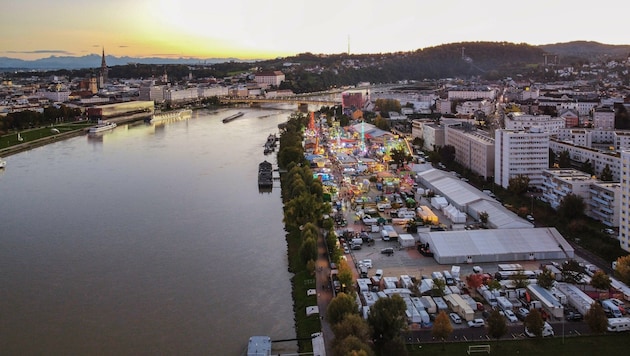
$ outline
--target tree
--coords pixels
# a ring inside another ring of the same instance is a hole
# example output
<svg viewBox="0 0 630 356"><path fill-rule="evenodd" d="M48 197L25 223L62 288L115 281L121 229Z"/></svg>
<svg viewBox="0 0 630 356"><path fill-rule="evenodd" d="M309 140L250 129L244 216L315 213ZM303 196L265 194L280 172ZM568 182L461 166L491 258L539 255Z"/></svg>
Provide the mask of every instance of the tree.
<svg viewBox="0 0 630 356"><path fill-rule="evenodd" d="M509 191L515 195L520 195L526 192L529 185L530 180L528 176L523 175L519 175L509 179L509 183L508 190Z"/></svg>
<svg viewBox="0 0 630 356"><path fill-rule="evenodd" d="M604 272L602 270L598 270L592 275L590 285L595 288L599 290L609 290L611 286L611 280L609 276Z"/></svg>
<svg viewBox="0 0 630 356"><path fill-rule="evenodd" d="M417 233L418 231L418 224L416 220L415 219L413 220L409 220L406 225L405 229L407 232L408 233Z"/></svg>
<svg viewBox="0 0 630 356"><path fill-rule="evenodd" d="M370 356L374 355L374 353L368 344L364 342L359 338L353 335L349 335L344 338L340 340L336 335L332 345L333 355L341 355L364 356Z"/></svg>
<svg viewBox="0 0 630 356"><path fill-rule="evenodd" d="M625 256L619 257L616 261L615 276L617 276L621 281L627 285L630 285L630 254Z"/></svg>
<svg viewBox="0 0 630 356"><path fill-rule="evenodd" d="M467 284L471 289L476 290L483 285L483 278L482 274L474 273L466 276L466 282Z"/></svg>
<svg viewBox="0 0 630 356"><path fill-rule="evenodd" d="M389 131L390 127L389 122L384 118L379 115L374 121L374 125L378 128L384 131Z"/></svg>
<svg viewBox="0 0 630 356"><path fill-rule="evenodd" d="M551 270L547 268L543 268L541 273L538 275L537 282L538 285L546 289L551 289L555 281L555 277L551 271Z"/></svg>
<svg viewBox="0 0 630 356"><path fill-rule="evenodd" d="M568 151L569 150L563 150L558 156L558 164L560 168L570 168L571 166L571 162L570 155Z"/></svg>
<svg viewBox="0 0 630 356"><path fill-rule="evenodd" d="M442 309L436 317L433 325L431 333L433 337L437 339L442 341L443 349L444 349L445 340L450 336L453 331L453 328L451 324L448 316L446 312Z"/></svg>
<svg viewBox="0 0 630 356"><path fill-rule="evenodd" d="M587 173L590 175L594 175L594 168L589 158L586 161L582 163L580 170L583 172Z"/></svg>
<svg viewBox="0 0 630 356"><path fill-rule="evenodd" d="M354 291L353 276L353 272L351 268L345 260L341 260L338 266L339 271L337 275L341 284L346 287L346 291Z"/></svg>
<svg viewBox="0 0 630 356"><path fill-rule="evenodd" d="M317 244L315 238L308 238L303 241L299 249L299 253L303 263L306 265L308 261L317 259Z"/></svg>
<svg viewBox="0 0 630 356"><path fill-rule="evenodd" d="M600 180L605 181L612 181L613 179L612 171L610 168L609 164L606 164L606 165L603 169L600 176Z"/></svg>
<svg viewBox="0 0 630 356"><path fill-rule="evenodd" d="M455 147L451 145L445 145L440 148L439 151L440 158L442 162L443 163L447 166L450 166L454 160L456 151L455 152Z"/></svg>
<svg viewBox="0 0 630 356"><path fill-rule="evenodd" d="M552 149L549 149L549 166L550 168L554 167L554 166L556 162L557 157L555 153Z"/></svg>
<svg viewBox="0 0 630 356"><path fill-rule="evenodd" d="M440 278L434 278L433 281L433 286L432 291L433 295L438 296L444 296L444 293L446 285L446 281Z"/></svg>
<svg viewBox="0 0 630 356"><path fill-rule="evenodd" d="M511 276L511 278L514 282L515 288L526 288L529 283L529 278L522 272L524 271L517 271L516 273Z"/></svg>
<svg viewBox="0 0 630 356"><path fill-rule="evenodd" d="M387 342L399 338L402 330L407 326L406 315L406 304L400 295L394 295L390 298L379 298L370 309L368 316L368 323L372 329L372 338L380 348Z"/></svg>
<svg viewBox="0 0 630 356"><path fill-rule="evenodd" d="M404 149L403 149L394 148L390 150L390 156L393 162L394 163L399 167L400 167L407 161L408 155L405 151Z"/></svg>
<svg viewBox="0 0 630 356"><path fill-rule="evenodd" d="M542 337L542 333L544 325L544 320L543 320L540 312L536 309L532 309L529 314L525 317L524 322L525 327L529 332L533 334L537 337Z"/></svg>
<svg viewBox="0 0 630 356"><path fill-rule="evenodd" d="M583 279L585 273L584 269L579 262L573 259L565 261L562 265L562 276L564 281L568 283L575 284L581 283Z"/></svg>
<svg viewBox="0 0 630 356"><path fill-rule="evenodd" d="M593 333L604 333L607 329L607 324L608 320L606 316L605 312L600 304L596 302L594 302L584 317L590 329Z"/></svg>
<svg viewBox="0 0 630 356"><path fill-rule="evenodd" d="M562 200L559 205L558 210L559 215L568 221L584 216L585 207L585 203L582 197L572 193L568 193Z"/></svg>
<svg viewBox="0 0 630 356"><path fill-rule="evenodd" d="M346 315L340 322L332 325L332 329L335 335L335 339L343 339L350 335L354 336L358 338L364 342L368 342L370 338L370 331L369 326L365 320L358 314L352 313Z"/></svg>
<svg viewBox="0 0 630 356"><path fill-rule="evenodd" d="M487 285L490 290L501 290L502 286L500 282L494 278L487 283Z"/></svg>
<svg viewBox="0 0 630 356"><path fill-rule="evenodd" d="M424 138L420 137L414 137L413 142L412 140L412 145L420 147L420 149L424 149L424 145L425 141Z"/></svg>
<svg viewBox="0 0 630 356"><path fill-rule="evenodd" d="M343 321L347 314L358 314L358 307L354 298L349 294L341 292L334 297L330 302L327 308L326 313L329 322L334 325Z"/></svg>
<svg viewBox="0 0 630 356"><path fill-rule="evenodd" d="M479 213L479 219L481 223L484 227L486 227L489 220L489 214L485 211L483 211Z"/></svg>
<svg viewBox="0 0 630 356"><path fill-rule="evenodd" d="M498 309L494 309L489 316L487 321L488 329L488 333L492 338L499 339L507 333L508 329L505 317L501 315Z"/></svg>

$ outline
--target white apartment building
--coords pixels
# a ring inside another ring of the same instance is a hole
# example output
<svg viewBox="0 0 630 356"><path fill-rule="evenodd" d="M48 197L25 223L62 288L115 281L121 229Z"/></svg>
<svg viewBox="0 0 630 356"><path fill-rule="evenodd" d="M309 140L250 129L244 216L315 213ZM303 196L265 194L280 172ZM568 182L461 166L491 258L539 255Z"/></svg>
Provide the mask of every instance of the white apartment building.
<svg viewBox="0 0 630 356"><path fill-rule="evenodd" d="M612 172L612 181L620 181L620 158L618 152L610 151L603 151L587 147L575 145L571 143L558 140L552 138L549 143L549 147L557 157L562 151L568 151L571 161L585 163L588 159L593 167L596 175L599 176L607 164Z"/></svg>
<svg viewBox="0 0 630 356"><path fill-rule="evenodd" d="M149 85L147 86L141 86L139 89L139 100L146 101L153 101L157 103L162 103L165 99L164 93L165 85Z"/></svg>
<svg viewBox="0 0 630 356"><path fill-rule="evenodd" d="M474 101L465 101L461 103L456 106L456 111L458 115L474 115L478 111L480 111L487 115L493 114L494 108L494 102L487 100L478 100Z"/></svg>
<svg viewBox="0 0 630 356"><path fill-rule="evenodd" d="M263 72L255 73L254 81L259 84L262 85L279 86L285 79L285 74L281 71L271 71L267 72Z"/></svg>
<svg viewBox="0 0 630 356"><path fill-rule="evenodd" d="M164 100L168 102L185 101L190 101L198 99L198 91L196 87L194 88L184 88L180 89L174 88L169 88L164 90Z"/></svg>
<svg viewBox="0 0 630 356"><path fill-rule="evenodd" d="M565 127L565 119L558 117L552 117L549 115L531 115L518 112L507 114L504 119L505 125L505 129L510 130L527 130L532 127L538 127L548 132L553 133L560 129Z"/></svg>
<svg viewBox="0 0 630 356"><path fill-rule="evenodd" d="M69 91L38 91L37 94L41 97L47 98L48 99L53 102L67 102L69 99L71 92Z"/></svg>
<svg viewBox="0 0 630 356"><path fill-rule="evenodd" d="M424 149L431 151L435 150L440 147L445 145L445 129L443 125L442 125L432 123L423 125L422 134L421 138L424 140Z"/></svg>
<svg viewBox="0 0 630 356"><path fill-rule="evenodd" d="M509 180L514 177L523 176L528 176L530 186L541 186L543 181L542 176L542 171L549 168L549 132L537 128L533 128L529 130L513 130L501 129L495 130L495 155L494 178L494 183L505 188L509 187Z"/></svg>
<svg viewBox="0 0 630 356"><path fill-rule="evenodd" d="M591 148L598 148L604 151L617 151L630 149L630 131L626 130L605 130L586 128L565 128L557 131L554 136L557 140L562 141L569 142L575 145Z"/></svg>
<svg viewBox="0 0 630 356"><path fill-rule="evenodd" d="M630 253L630 151L622 151L621 154L620 163L622 172L620 181L621 187L621 193L619 231L618 238L620 242L620 247Z"/></svg>
<svg viewBox="0 0 630 356"><path fill-rule="evenodd" d="M593 112L593 127L597 129L608 130L614 130L615 114L614 110L610 107L597 107Z"/></svg>
<svg viewBox="0 0 630 356"><path fill-rule="evenodd" d="M451 114L452 112L452 102L449 100L444 99L440 99L435 101L436 109L436 111L442 114Z"/></svg>
<svg viewBox="0 0 630 356"><path fill-rule="evenodd" d="M549 203L553 209L557 209L562 201L567 195L572 194L582 197L585 203L589 201L590 195L590 186L598 181L592 178L589 174L573 169L546 169L542 171L543 182L541 187L543 191L542 193L541 200ZM590 206L585 204L585 213L589 215Z"/></svg>
<svg viewBox="0 0 630 356"><path fill-rule="evenodd" d="M558 111L562 111L563 109L567 109L576 110L580 117L587 117L591 115L592 110L600 104L598 101L585 101L573 100L567 99L567 100L556 103L556 107Z"/></svg>
<svg viewBox="0 0 630 356"><path fill-rule="evenodd" d="M198 87L198 96L201 98L207 98L216 96L219 97L224 97L228 95L229 91L227 87L218 85L214 85L216 86L202 87Z"/></svg>
<svg viewBox="0 0 630 356"><path fill-rule="evenodd" d="M603 182L599 181L594 183L590 187L590 195L589 200L585 202L589 207L589 216L594 219L600 221L604 224L610 227L615 227L619 226L620 215L621 185L619 182Z"/></svg>
<svg viewBox="0 0 630 356"><path fill-rule="evenodd" d="M455 161L479 175L485 178L492 177L494 174L495 159L494 139L477 130L470 130L474 128L471 124L464 123L464 124L447 125L445 129L445 145L452 145L455 149Z"/></svg>
<svg viewBox="0 0 630 356"><path fill-rule="evenodd" d="M448 91L448 101L459 100L472 100L487 99L492 100L496 99L496 90L492 89L488 87L479 87L481 88L463 89L452 89Z"/></svg>

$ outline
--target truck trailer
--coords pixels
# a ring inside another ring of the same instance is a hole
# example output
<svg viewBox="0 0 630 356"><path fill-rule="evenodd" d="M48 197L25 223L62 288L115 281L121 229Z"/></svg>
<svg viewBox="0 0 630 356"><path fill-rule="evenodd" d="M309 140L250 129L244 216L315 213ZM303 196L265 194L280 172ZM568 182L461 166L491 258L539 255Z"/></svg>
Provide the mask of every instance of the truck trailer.
<svg viewBox="0 0 630 356"><path fill-rule="evenodd" d="M589 296L579 288L575 285L566 283L556 283L555 288L561 292L566 296L567 303L572 306L580 313L584 316L588 312L592 305L595 301Z"/></svg>

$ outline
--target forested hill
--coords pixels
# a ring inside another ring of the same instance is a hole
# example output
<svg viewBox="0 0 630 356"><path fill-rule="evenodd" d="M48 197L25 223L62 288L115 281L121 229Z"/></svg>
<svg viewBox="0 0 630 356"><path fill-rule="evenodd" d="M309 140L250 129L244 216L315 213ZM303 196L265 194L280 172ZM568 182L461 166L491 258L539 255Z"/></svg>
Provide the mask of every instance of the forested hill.
<svg viewBox="0 0 630 356"><path fill-rule="evenodd" d="M630 55L630 45L612 45L589 41L573 41L573 42L542 45L538 47L550 54L559 55L561 63L587 62L600 61L604 59L613 59L620 60L627 59Z"/></svg>
<svg viewBox="0 0 630 356"><path fill-rule="evenodd" d="M321 87L325 88L334 85L351 85L363 81L376 83L393 82L404 80L413 80L478 77L491 80L499 79L520 74L529 77L535 77L542 72L539 67L544 63L544 53L542 49L525 44L516 44L504 42L462 42L432 47L410 52L359 55L343 54L328 56L305 54L279 60L262 62L262 67L268 69L281 69L283 63L292 63L291 70L287 70L287 81L284 86L298 92L308 92ZM318 64L322 69L316 73L308 70Z"/></svg>

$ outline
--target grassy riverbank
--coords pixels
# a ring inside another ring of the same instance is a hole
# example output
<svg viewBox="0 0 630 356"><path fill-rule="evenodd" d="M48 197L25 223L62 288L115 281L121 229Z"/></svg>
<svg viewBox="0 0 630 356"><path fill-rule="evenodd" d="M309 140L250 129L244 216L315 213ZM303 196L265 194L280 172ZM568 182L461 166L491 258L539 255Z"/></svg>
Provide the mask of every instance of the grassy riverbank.
<svg viewBox="0 0 630 356"><path fill-rule="evenodd" d="M84 121L80 122L56 125L52 127L44 127L20 131L19 134L22 140L19 139L17 132L12 133L0 136L0 150L12 147L18 145L49 137L60 135L65 133L84 130L89 127L94 125L94 123Z"/></svg>

